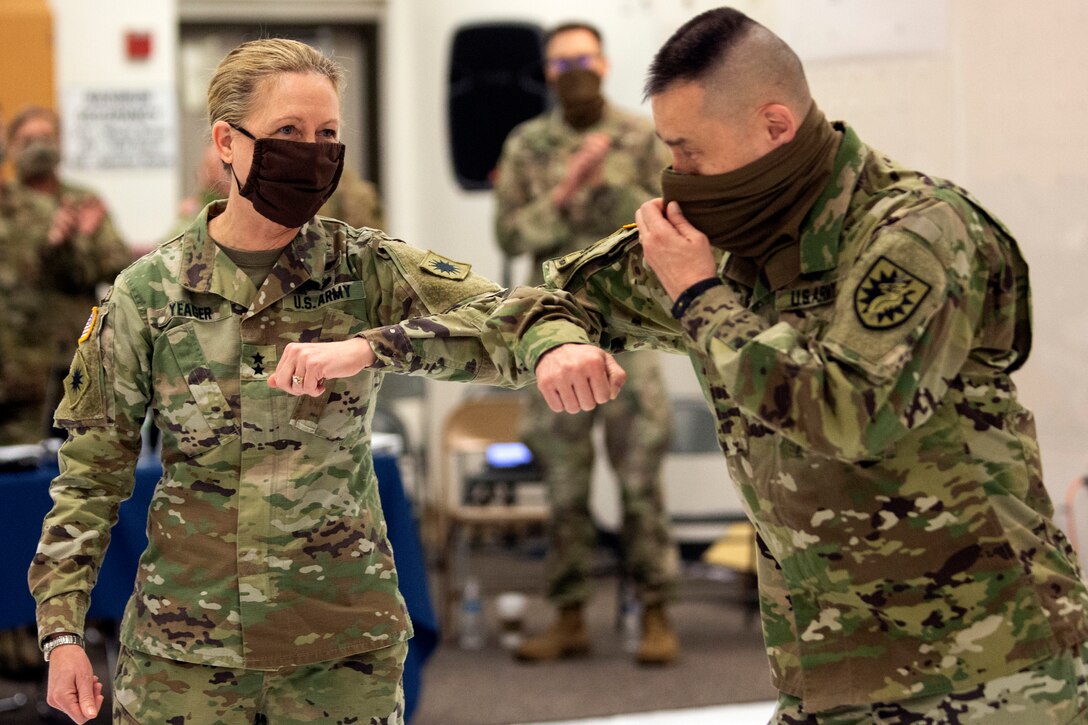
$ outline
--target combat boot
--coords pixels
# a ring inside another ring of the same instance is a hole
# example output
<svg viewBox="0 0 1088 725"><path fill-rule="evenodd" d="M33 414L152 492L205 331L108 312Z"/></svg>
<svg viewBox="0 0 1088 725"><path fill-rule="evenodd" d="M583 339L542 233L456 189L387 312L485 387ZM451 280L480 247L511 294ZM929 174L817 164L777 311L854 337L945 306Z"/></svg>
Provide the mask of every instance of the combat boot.
<svg viewBox="0 0 1088 725"><path fill-rule="evenodd" d="M579 604L560 608L557 619L551 628L539 635L525 640L515 651L515 657L522 661L541 662L561 658L588 654L590 650L590 641L584 625L582 608Z"/></svg>
<svg viewBox="0 0 1088 725"><path fill-rule="evenodd" d="M646 606L642 620L642 634L636 658L640 664L669 664L677 658L679 649L678 638L667 617L664 606L660 604Z"/></svg>

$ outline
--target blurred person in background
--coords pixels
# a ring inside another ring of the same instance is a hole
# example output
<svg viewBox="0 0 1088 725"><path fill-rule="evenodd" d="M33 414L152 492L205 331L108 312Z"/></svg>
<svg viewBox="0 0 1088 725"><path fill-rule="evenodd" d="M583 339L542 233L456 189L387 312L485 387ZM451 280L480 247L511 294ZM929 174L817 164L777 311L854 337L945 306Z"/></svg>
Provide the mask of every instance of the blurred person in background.
<svg viewBox="0 0 1088 725"><path fill-rule="evenodd" d="M111 220L103 200L91 189L65 181L58 175L61 145L59 119L51 109L27 106L12 119L6 133L7 149L17 176L8 190L7 210L9 233L1 240L0 287L10 354L3 359L3 416L0 420L0 443L37 443L57 431L51 431L50 418L62 395L61 386L89 307L96 301L96 286L108 282L132 261L132 255Z"/></svg>
<svg viewBox="0 0 1088 725"><path fill-rule="evenodd" d="M0 446L36 443L44 437L45 419L42 403L45 376L35 367L41 362L35 358L34 329L26 324L27 319L21 315L0 314ZM0 676L10 679L38 679L43 671L33 626L26 626L0 631ZM0 178L0 309L10 310L23 290L14 265L7 263L13 231L11 216L9 185ZM6 158L6 140L2 113L0 113L0 167Z"/></svg>
<svg viewBox="0 0 1088 725"><path fill-rule="evenodd" d="M320 215L339 219L356 228L366 227L385 230L386 224L382 203L376 187L373 183L362 178L355 172L345 167L336 190L319 211Z"/></svg>
<svg viewBox="0 0 1088 725"><path fill-rule="evenodd" d="M206 206L214 201L227 198L229 193L230 173L219 157L218 151L214 143L209 143L204 149L196 173L197 188L195 194L185 198L180 202L178 208L179 228L168 236L173 238L187 229L194 217L202 211Z"/></svg>
<svg viewBox="0 0 1088 725"><path fill-rule="evenodd" d="M661 468L670 437L670 403L654 352L623 354L621 361L630 378L617 399L594 411L570 415L552 412L541 395L531 394L523 439L544 468L550 497L549 546L547 563L548 597L558 613L551 628L523 642L514 654L523 661L542 661L587 653L591 647L582 611L590 596L590 577L597 535L589 504L594 461L593 425L603 423L607 456L619 482L622 511L621 535L623 574L633 582L642 609L641 638L636 659L645 664L669 663L678 655L678 640L664 609L676 582L678 556L670 539L661 486ZM584 249L632 220L641 202L660 195L660 171L668 165L668 155L648 119L617 108L603 98L600 86L609 69L599 30L588 24L574 21L556 27L545 36L545 77L559 103L553 110L515 127L504 144L495 184L497 208L496 227L498 243L507 255L531 254L534 266L529 284L541 284L544 261Z"/></svg>

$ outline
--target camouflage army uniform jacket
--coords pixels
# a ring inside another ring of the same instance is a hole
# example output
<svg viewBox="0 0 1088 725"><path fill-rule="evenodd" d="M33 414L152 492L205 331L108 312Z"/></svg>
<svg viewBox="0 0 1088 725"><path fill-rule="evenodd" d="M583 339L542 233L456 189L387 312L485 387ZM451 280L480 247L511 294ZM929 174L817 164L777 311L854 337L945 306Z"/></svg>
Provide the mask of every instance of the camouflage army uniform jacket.
<svg viewBox="0 0 1088 725"><path fill-rule="evenodd" d="M322 397L291 396L266 384L288 342L339 341L412 316L440 313L420 335L426 363L415 368L446 380L517 380L517 371L497 371L481 352L483 320L500 299L499 288L456 262L321 216L304 226L258 290L207 234L207 215L218 203L209 206L189 230L128 267L88 323L65 383L66 395L55 418L71 432L60 452L61 472L50 487L55 504L44 523L42 538L29 572L41 637L60 631L81 633L88 601L121 500L130 496L145 412L149 406L162 437L163 476L152 497L148 525L149 540L122 623L121 642L131 649L171 659L218 666L266 669L338 658L404 641L411 633L380 504L369 442L374 403L383 375L370 370L329 383Z"/></svg>
<svg viewBox="0 0 1088 725"><path fill-rule="evenodd" d="M533 270L530 284L540 284L542 263L551 258L588 247L634 217L634 213L643 202L660 195L660 171L669 165L667 149L656 137L653 126L648 119L607 105L601 120L589 129L577 130L565 122L559 108L525 122L514 129L505 142L495 184L497 210L496 233L500 247L510 256L528 253L533 255ZM562 210L558 210L551 201L551 191L564 177L569 160L589 133L607 133L611 139L611 147L603 162L600 185L582 187Z"/></svg>
<svg viewBox="0 0 1088 725"><path fill-rule="evenodd" d="M966 193L946 182L904 169L862 144L851 128L838 126L844 133L832 180L810 213L800 235L801 275L777 285L736 281L727 254L716 250L725 284L702 293L679 322L672 318L670 297L643 262L636 229L623 230L586 251L549 263L549 283L574 294L586 316L549 322L517 335L518 353L530 368L551 346L579 338L583 326L605 349L658 348L689 355L717 421L720 444L760 540L759 582L764 635L776 687L803 700L809 711L956 691L1019 670L1088 638L1088 594L1070 545L1053 521L1053 506L1043 486L1033 418L1019 403L1009 374L1023 363L1031 344L1027 268L1009 233ZM533 304L513 294L494 322L532 313Z"/></svg>

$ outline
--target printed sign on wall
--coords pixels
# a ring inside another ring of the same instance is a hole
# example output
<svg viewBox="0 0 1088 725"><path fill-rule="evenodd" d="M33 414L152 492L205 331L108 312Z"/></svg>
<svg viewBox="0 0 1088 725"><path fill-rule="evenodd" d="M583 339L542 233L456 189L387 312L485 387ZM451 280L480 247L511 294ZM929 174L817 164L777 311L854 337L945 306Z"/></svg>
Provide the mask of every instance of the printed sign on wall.
<svg viewBox="0 0 1088 725"><path fill-rule="evenodd" d="M120 89L98 88L69 88L64 92L63 117L64 166L72 170L141 169L168 168L175 164L176 150L176 100L172 90L165 88L142 88Z"/></svg>

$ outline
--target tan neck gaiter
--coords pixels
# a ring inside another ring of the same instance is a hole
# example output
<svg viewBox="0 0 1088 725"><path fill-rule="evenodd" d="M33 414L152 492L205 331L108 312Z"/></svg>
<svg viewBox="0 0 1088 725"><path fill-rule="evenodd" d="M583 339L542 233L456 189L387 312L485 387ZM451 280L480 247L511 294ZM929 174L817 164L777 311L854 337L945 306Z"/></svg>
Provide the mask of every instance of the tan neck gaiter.
<svg viewBox="0 0 1088 725"><path fill-rule="evenodd" d="M761 264L786 247L797 242L801 225L806 215L829 181L841 137L814 103L793 140L740 169L719 175L703 176L676 173L669 167L661 175L664 202L677 201L685 217L717 247Z"/></svg>

